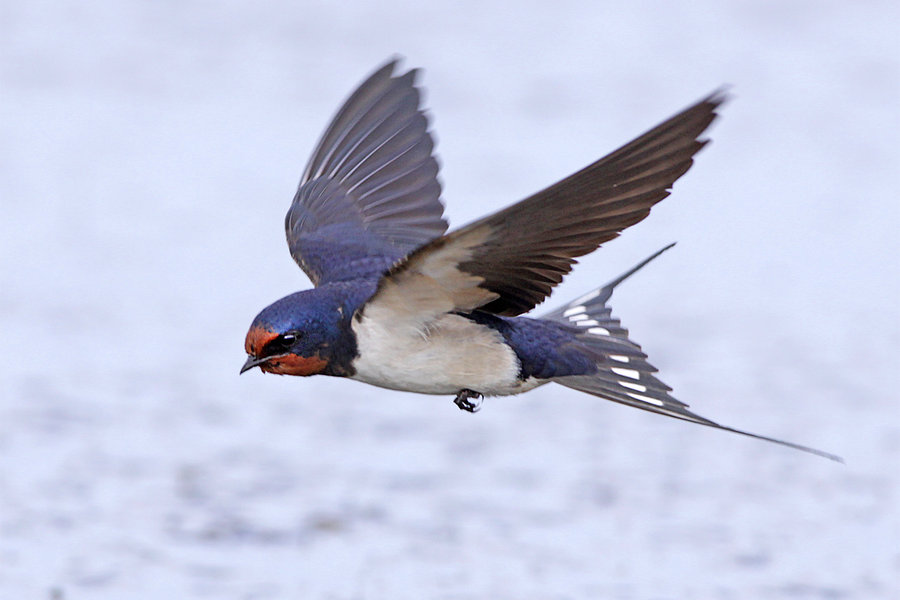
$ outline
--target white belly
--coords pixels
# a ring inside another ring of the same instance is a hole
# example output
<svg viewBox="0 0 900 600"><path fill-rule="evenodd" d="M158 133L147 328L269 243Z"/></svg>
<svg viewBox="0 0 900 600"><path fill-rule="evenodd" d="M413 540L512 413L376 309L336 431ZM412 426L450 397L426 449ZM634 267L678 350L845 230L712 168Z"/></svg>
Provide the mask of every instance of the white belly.
<svg viewBox="0 0 900 600"><path fill-rule="evenodd" d="M536 380L518 381L519 361L512 349L504 343L500 334L458 315L446 314L430 324L425 331L395 326L364 315L360 321L353 320L352 326L357 338L359 357L352 363L357 373L351 378L385 388L429 394L441 394L454 395L462 389L469 389L487 395L507 395L527 391L543 382Z"/></svg>

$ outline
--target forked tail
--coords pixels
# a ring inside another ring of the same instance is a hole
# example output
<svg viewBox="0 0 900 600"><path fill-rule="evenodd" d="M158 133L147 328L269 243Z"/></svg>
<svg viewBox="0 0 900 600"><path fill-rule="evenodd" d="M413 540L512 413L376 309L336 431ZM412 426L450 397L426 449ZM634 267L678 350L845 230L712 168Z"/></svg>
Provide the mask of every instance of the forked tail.
<svg viewBox="0 0 900 600"><path fill-rule="evenodd" d="M670 395L671 388L652 375L658 371L647 360L639 345L628 338L628 332L611 313L611 309L607 304L616 286L674 245L674 243L663 248L611 282L542 317L577 328L579 341L603 358L597 362L597 372L590 375L560 377L553 380L561 385L636 408L771 442L841 462L841 457L816 449L720 425L688 410L688 405L679 401Z"/></svg>

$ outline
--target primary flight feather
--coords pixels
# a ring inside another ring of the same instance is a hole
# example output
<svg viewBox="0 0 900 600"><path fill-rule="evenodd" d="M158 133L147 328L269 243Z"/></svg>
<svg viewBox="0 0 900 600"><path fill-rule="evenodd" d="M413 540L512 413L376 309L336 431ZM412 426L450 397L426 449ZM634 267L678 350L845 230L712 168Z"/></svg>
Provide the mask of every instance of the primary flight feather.
<svg viewBox="0 0 900 600"><path fill-rule="evenodd" d="M305 376L319 374L345 377L390 389L451 396L461 409L476 412L482 397L515 394L552 382L637 408L773 442L833 459L838 457L811 448L726 427L695 414L672 396L637 343L632 341L607 304L615 286L668 248L661 250L612 282L541 318L520 317L544 300L581 257L648 216L653 205L668 196L675 181L691 167L694 156L707 142L700 137L714 120L725 96L715 92L580 171L519 202L448 234L432 141L415 82L416 70L395 76L397 61L391 61L371 74L345 102L318 142L284 221L290 253L316 286L275 301L255 318L245 340L248 358L241 372L258 366L263 372Z"/></svg>

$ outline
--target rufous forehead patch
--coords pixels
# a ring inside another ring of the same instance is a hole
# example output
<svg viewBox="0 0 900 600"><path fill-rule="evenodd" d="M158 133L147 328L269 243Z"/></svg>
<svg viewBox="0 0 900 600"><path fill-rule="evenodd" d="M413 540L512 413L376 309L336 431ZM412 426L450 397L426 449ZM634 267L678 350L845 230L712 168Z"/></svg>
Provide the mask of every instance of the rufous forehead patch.
<svg viewBox="0 0 900 600"><path fill-rule="evenodd" d="M245 341L245 351L252 356L259 356L266 345L277 337L278 333L260 326L252 326L248 332Z"/></svg>

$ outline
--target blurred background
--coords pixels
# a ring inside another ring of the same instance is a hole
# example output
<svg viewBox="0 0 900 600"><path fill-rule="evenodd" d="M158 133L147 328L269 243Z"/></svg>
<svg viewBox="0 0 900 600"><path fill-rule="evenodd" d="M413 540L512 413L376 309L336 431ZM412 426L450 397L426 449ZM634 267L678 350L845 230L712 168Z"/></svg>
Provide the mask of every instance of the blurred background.
<svg viewBox="0 0 900 600"><path fill-rule="evenodd" d="M900 307L897 174L900 170L900 4L891 1L503 2L177 2L0 1L0 387L0 598L439 599L883 599L900 597ZM308 154L340 103L363 77L396 53L422 73L451 223L455 227L526 196L584 166L723 84L734 96L710 134L714 141L651 217L582 262L546 305L550 309L598 286L672 240L679 245L617 290L612 306L682 401L711 420L839 453L844 466L781 447L651 415L551 385L520 397L489 399L477 416L458 411L449 398L396 393L337 379L239 375L246 327L262 306L310 284L288 256L281 223Z"/></svg>

